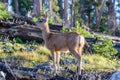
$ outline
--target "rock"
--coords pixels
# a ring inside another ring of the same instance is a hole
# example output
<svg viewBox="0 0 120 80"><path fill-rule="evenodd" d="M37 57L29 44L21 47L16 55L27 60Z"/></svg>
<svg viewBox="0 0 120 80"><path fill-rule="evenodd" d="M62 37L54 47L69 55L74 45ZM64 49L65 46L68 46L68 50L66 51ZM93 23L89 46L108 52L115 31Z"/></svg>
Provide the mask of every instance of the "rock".
<svg viewBox="0 0 120 80"><path fill-rule="evenodd" d="M72 59L66 58L64 59L60 62L60 63L64 65L64 64L67 65L76 64L77 62L77 60L76 59Z"/></svg>
<svg viewBox="0 0 120 80"><path fill-rule="evenodd" d="M120 71L116 71L118 72L113 73L109 80L120 80Z"/></svg>
<svg viewBox="0 0 120 80"><path fill-rule="evenodd" d="M53 63L47 62L46 63L42 63L34 67L37 67L35 68L41 69L47 71L53 71L52 64Z"/></svg>
<svg viewBox="0 0 120 80"><path fill-rule="evenodd" d="M5 80L5 76L6 76L4 72L2 71L0 71L0 80Z"/></svg>

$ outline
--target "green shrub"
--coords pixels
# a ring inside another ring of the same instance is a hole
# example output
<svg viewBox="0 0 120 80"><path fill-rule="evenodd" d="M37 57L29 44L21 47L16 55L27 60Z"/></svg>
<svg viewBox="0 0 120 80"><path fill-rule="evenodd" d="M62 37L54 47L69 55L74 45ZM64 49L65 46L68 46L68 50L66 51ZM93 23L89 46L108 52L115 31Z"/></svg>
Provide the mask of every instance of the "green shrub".
<svg viewBox="0 0 120 80"><path fill-rule="evenodd" d="M62 32L66 32L64 33L71 32L63 26L63 27L61 31Z"/></svg>
<svg viewBox="0 0 120 80"><path fill-rule="evenodd" d="M62 32L77 32L82 35L88 37L93 37L90 33L81 26L80 25L78 22L76 27L72 27L70 31L64 27L62 28Z"/></svg>
<svg viewBox="0 0 120 80"><path fill-rule="evenodd" d="M13 42L18 43L23 43L22 39L18 37L17 37L13 39Z"/></svg>
<svg viewBox="0 0 120 80"><path fill-rule="evenodd" d="M5 6L1 1L0 4L0 18L11 18L12 17L7 10Z"/></svg>
<svg viewBox="0 0 120 80"><path fill-rule="evenodd" d="M107 58L112 58L113 55L117 53L117 52L118 51L113 48L114 44L113 44L111 39L108 39L103 42L98 42L94 44L93 45L93 49L95 52L96 53L101 55Z"/></svg>
<svg viewBox="0 0 120 80"><path fill-rule="evenodd" d="M54 20L51 18L49 18L48 21L49 22L47 23L54 24Z"/></svg>
<svg viewBox="0 0 120 80"><path fill-rule="evenodd" d="M72 31L78 32L80 34L84 36L92 37L91 36L91 34L82 27L78 26L76 28L72 28Z"/></svg>
<svg viewBox="0 0 120 80"><path fill-rule="evenodd" d="M60 17L56 16L55 19L58 23L61 23L62 21Z"/></svg>
<svg viewBox="0 0 120 80"><path fill-rule="evenodd" d="M38 20L38 18L34 17L32 19L33 22L37 22Z"/></svg>

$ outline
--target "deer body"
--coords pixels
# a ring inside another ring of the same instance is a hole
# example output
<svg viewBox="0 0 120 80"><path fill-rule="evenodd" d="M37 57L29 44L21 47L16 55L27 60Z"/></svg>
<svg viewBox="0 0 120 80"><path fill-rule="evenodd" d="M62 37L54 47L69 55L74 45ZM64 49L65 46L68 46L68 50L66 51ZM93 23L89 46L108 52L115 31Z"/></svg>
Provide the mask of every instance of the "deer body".
<svg viewBox="0 0 120 80"><path fill-rule="evenodd" d="M46 47L49 49L52 49L56 51L66 51L74 47L75 49L76 45L78 48L80 44L79 40L80 42L79 38L80 40L80 36L75 32L70 32L72 33L48 33L48 35L45 41L45 39L44 39Z"/></svg>
<svg viewBox="0 0 120 80"><path fill-rule="evenodd" d="M73 54L78 60L78 73L80 76L81 72L81 64L82 58L81 60L82 50L83 49L85 42L84 37L75 32L63 33L56 33L50 32L48 23L46 22L42 22L38 25L42 31L43 40L45 41L45 46L51 51L53 58L53 62L55 63L53 63L55 68L55 72L57 72L57 70L59 70L60 53L61 51L65 51L69 50L71 54Z"/></svg>

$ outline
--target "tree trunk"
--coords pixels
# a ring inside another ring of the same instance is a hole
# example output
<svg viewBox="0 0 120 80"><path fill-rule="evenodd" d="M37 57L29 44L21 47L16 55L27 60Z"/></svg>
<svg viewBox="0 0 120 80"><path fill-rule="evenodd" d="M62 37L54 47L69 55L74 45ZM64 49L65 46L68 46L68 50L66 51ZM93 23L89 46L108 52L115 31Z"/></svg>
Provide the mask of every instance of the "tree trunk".
<svg viewBox="0 0 120 80"><path fill-rule="evenodd" d="M52 1L54 0L49 0L49 8L50 14L50 18L52 18Z"/></svg>
<svg viewBox="0 0 120 80"><path fill-rule="evenodd" d="M106 0L102 0L101 6L99 10L100 11L98 15L97 14L96 23L96 27L95 31L98 31L99 29L101 18L103 12L105 7Z"/></svg>
<svg viewBox="0 0 120 80"><path fill-rule="evenodd" d="M42 0L33 0L34 5L33 12L34 16L39 17L42 10Z"/></svg>
<svg viewBox="0 0 120 80"><path fill-rule="evenodd" d="M97 6L95 6L95 11L96 21L99 13L99 7ZM97 4L98 4L98 0L94 0L94 3Z"/></svg>
<svg viewBox="0 0 120 80"><path fill-rule="evenodd" d="M73 27L77 26L75 24L76 20L75 11L75 0L72 0L72 22L71 23L72 27Z"/></svg>
<svg viewBox="0 0 120 80"><path fill-rule="evenodd" d="M63 19L63 11L64 13L63 8L63 0L58 0L58 4L60 8L60 11L59 11L61 19Z"/></svg>
<svg viewBox="0 0 120 80"><path fill-rule="evenodd" d="M92 23L91 10L92 4L91 0L90 0L88 6L89 11L88 14L88 27L91 28L92 24Z"/></svg>
<svg viewBox="0 0 120 80"><path fill-rule="evenodd" d="M65 21L64 26L67 28L69 28L68 15L68 8L69 4L68 6L68 0L64 0L64 23Z"/></svg>
<svg viewBox="0 0 120 80"><path fill-rule="evenodd" d="M98 21L97 23L97 19L99 15L99 6L95 6L95 15L96 25L96 29L94 30L98 31L97 27L99 23L100 26L100 24ZM94 0L94 3L97 5L99 1L98 0ZM98 26L98 28L99 28L99 27Z"/></svg>
<svg viewBox="0 0 120 80"><path fill-rule="evenodd" d="M115 0L109 0L108 3L108 25L109 31L111 35L115 35L116 25L116 20L115 7L114 9L115 5Z"/></svg>
<svg viewBox="0 0 120 80"><path fill-rule="evenodd" d="M40 14L41 16L42 9L42 5L43 1L41 0L39 0L40 6Z"/></svg>
<svg viewBox="0 0 120 80"><path fill-rule="evenodd" d="M19 14L19 7L18 0L14 0L15 8L15 13Z"/></svg>

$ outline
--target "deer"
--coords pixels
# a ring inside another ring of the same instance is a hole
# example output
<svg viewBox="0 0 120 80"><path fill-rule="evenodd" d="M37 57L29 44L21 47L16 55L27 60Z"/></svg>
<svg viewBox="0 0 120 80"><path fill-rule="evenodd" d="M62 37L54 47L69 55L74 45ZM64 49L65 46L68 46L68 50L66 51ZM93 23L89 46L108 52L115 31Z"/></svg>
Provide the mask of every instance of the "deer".
<svg viewBox="0 0 120 80"><path fill-rule="evenodd" d="M60 32L59 33L51 32L49 28L48 19L47 14L46 16L45 14L44 19L41 19L43 20L37 22L36 25L40 28L42 32L42 36L45 43L45 45L47 48L48 49L51 51L53 59L53 64L55 71L56 74L59 69L60 71L60 64L59 66L60 59L60 55L62 51L68 51L72 54L73 54L76 59L77 57L78 62L77 69L78 67L77 72L78 73L76 74L81 75L82 61L82 51L85 44L85 38L81 35L76 32L70 32L66 33Z"/></svg>

